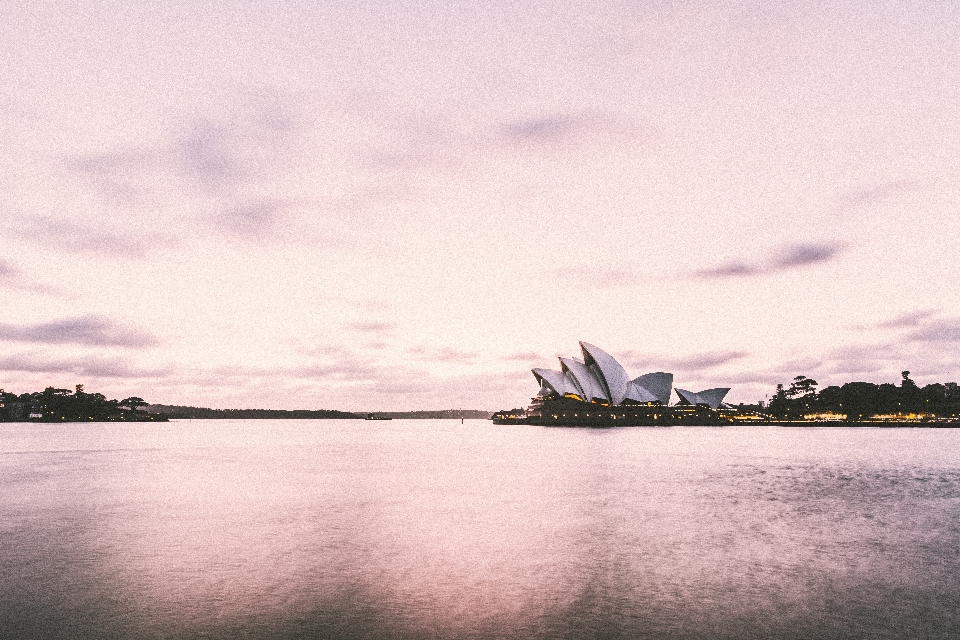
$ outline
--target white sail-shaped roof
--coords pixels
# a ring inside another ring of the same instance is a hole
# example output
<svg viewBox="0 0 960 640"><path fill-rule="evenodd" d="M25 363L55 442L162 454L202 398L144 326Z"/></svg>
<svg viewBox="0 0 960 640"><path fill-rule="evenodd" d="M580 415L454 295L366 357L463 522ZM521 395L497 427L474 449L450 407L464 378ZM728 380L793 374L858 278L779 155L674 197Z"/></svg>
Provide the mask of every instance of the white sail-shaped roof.
<svg viewBox="0 0 960 640"><path fill-rule="evenodd" d="M629 390L630 380L628 375L618 361L601 349L588 343L580 342L585 364L591 370L602 385L611 404L618 405L622 403Z"/></svg>
<svg viewBox="0 0 960 640"><path fill-rule="evenodd" d="M717 409L721 404L723 399L730 389L728 388L717 388L701 391L695 393L677 388L676 390L682 401L691 404L705 404L709 406L713 409Z"/></svg>
<svg viewBox="0 0 960 640"><path fill-rule="evenodd" d="M532 372L540 384L540 396L558 396L591 402L598 401L615 406L626 402L669 404L674 377L672 373L660 372L648 373L631 380L619 362L609 354L592 344L580 342L583 359L559 357L561 370L534 368ZM705 405L715 409L721 407L729 388L716 388L695 392L676 388L681 404Z"/></svg>
<svg viewBox="0 0 960 640"><path fill-rule="evenodd" d="M536 368L531 371L542 387L545 384L555 393L560 396L564 396L568 393L576 393L578 390L569 388L568 378L564 372L553 370L540 368Z"/></svg>
<svg viewBox="0 0 960 640"><path fill-rule="evenodd" d="M653 394L659 402L665 405L669 405L673 382L673 373L656 372L646 374L634 379L632 382L644 388Z"/></svg>
<svg viewBox="0 0 960 640"><path fill-rule="evenodd" d="M650 391L634 382L630 382L628 386L628 390L624 399L629 399L643 403L654 402L659 401L659 398Z"/></svg>
<svg viewBox="0 0 960 640"><path fill-rule="evenodd" d="M564 372L568 374L577 385L581 393L579 394L585 401L590 402L595 399L610 401L601 383L584 363L572 358L560 358L561 365Z"/></svg>
<svg viewBox="0 0 960 640"><path fill-rule="evenodd" d="M713 409L717 409L723 401L723 399L730 390L730 388L714 388L712 389L704 390L697 393L700 398L704 399L706 403Z"/></svg>

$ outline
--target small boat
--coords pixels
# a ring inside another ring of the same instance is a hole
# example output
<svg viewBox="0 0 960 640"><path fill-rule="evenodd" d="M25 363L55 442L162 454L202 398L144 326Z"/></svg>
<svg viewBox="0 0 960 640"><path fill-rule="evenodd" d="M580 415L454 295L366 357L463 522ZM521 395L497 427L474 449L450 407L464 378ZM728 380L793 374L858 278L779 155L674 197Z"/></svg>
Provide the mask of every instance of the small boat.
<svg viewBox="0 0 960 640"><path fill-rule="evenodd" d="M381 416L376 415L372 413L368 413L366 417L365 416L365 420L392 420L392 418L391 417Z"/></svg>

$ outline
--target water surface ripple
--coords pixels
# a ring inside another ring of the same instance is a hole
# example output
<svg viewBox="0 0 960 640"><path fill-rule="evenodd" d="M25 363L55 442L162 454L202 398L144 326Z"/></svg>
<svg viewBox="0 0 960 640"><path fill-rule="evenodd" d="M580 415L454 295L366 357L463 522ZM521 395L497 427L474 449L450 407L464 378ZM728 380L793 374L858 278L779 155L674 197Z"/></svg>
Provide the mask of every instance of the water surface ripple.
<svg viewBox="0 0 960 640"><path fill-rule="evenodd" d="M673 428L575 429L494 426L484 421L196 421L161 424L0 425L0 637L22 638L960 638L960 430L907 429Z"/></svg>

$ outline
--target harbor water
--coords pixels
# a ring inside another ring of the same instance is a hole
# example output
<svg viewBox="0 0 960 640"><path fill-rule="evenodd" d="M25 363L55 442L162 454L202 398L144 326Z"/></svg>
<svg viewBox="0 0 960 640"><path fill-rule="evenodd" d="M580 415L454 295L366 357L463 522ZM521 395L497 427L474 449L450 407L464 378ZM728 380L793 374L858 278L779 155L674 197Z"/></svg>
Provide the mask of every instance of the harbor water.
<svg viewBox="0 0 960 640"><path fill-rule="evenodd" d="M496 426L487 421L189 420L158 424L0 424L0 638L960 638L960 429L781 428L775 427L585 429Z"/></svg>

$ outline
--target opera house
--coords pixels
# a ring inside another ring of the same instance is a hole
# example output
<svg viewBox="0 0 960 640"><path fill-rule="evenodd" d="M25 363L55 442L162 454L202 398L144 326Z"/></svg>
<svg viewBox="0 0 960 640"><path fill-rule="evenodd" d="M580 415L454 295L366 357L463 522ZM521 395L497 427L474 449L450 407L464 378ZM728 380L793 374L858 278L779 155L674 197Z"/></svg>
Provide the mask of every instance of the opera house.
<svg viewBox="0 0 960 640"><path fill-rule="evenodd" d="M662 372L648 373L632 379L616 359L598 347L581 341L582 359L560 357L560 370L536 368L531 371L540 385L539 392L523 416L496 414L493 422L565 426L596 426L715 425L730 422L723 415L723 399L730 388L718 388L695 392L673 387L673 374ZM671 393L675 389L679 402L670 406Z"/></svg>

